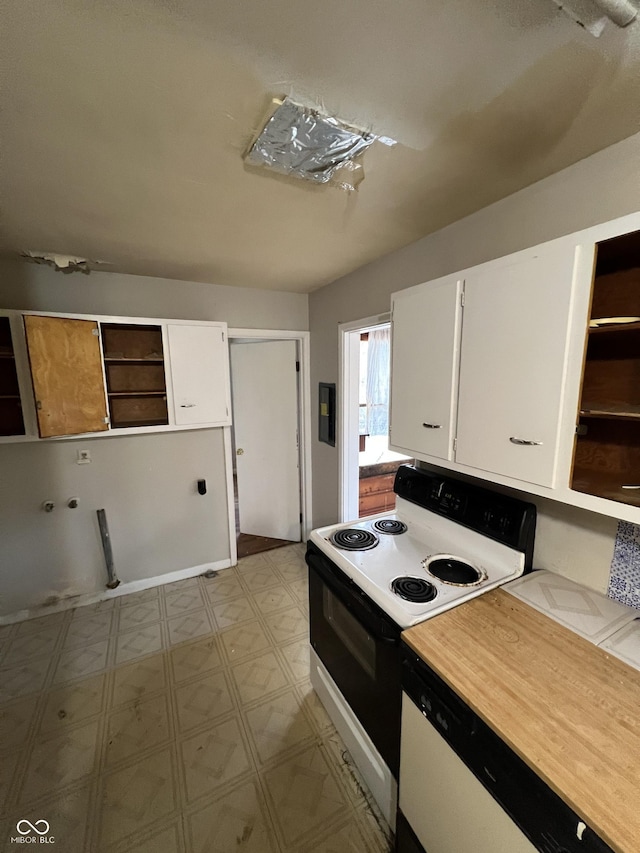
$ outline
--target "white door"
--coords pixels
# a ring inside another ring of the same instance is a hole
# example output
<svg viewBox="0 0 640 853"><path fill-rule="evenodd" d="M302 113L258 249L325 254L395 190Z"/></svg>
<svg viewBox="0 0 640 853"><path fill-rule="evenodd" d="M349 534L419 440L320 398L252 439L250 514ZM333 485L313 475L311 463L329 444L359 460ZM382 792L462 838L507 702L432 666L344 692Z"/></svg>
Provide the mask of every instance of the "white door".
<svg viewBox="0 0 640 853"><path fill-rule="evenodd" d="M230 346L233 410L240 533L296 541L301 538L298 432L298 390L295 341L232 342Z"/></svg>
<svg viewBox="0 0 640 853"><path fill-rule="evenodd" d="M454 275L395 293L392 302L392 367L390 445L397 451L420 457L435 457L451 461L457 390L462 282Z"/></svg>
<svg viewBox="0 0 640 853"><path fill-rule="evenodd" d="M565 378L565 366L573 283L575 247L563 244L550 249L534 250L524 258L487 264L466 274L459 394L456 462L544 486L554 487Z"/></svg>
<svg viewBox="0 0 640 853"><path fill-rule="evenodd" d="M167 329L170 357L170 367L173 386L175 423L179 425L204 424L229 425L231 420L228 373L228 361L225 324L207 325L169 324Z"/></svg>

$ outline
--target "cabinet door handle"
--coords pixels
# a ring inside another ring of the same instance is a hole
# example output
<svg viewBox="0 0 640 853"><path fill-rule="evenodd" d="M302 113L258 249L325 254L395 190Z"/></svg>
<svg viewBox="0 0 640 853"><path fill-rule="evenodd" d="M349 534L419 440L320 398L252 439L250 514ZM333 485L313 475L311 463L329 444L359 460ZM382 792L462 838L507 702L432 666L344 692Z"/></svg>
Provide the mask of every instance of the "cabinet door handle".
<svg viewBox="0 0 640 853"><path fill-rule="evenodd" d="M427 423L423 422L422 426L425 428L432 429L438 429L442 428L442 424L437 424Z"/></svg>
<svg viewBox="0 0 640 853"><path fill-rule="evenodd" d="M521 446L539 446L544 443L540 441L530 440L514 437L513 436L509 439L511 443Z"/></svg>
<svg viewBox="0 0 640 853"><path fill-rule="evenodd" d="M181 406L179 407L186 408L192 408L196 406L196 404L181 404Z"/></svg>
<svg viewBox="0 0 640 853"><path fill-rule="evenodd" d="M620 486L623 489L632 490L636 490L640 489L640 485L628 485L624 484Z"/></svg>

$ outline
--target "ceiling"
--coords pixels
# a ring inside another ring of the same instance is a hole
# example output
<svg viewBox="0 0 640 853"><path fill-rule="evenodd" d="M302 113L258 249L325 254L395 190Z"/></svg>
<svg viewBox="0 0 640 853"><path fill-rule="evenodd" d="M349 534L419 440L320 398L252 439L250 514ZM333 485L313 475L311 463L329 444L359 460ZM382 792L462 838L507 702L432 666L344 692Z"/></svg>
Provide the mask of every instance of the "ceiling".
<svg viewBox="0 0 640 853"><path fill-rule="evenodd" d="M5 0L3 7L3 80L0 252L34 250L83 256L109 262L100 269L222 284L307 292L640 130L640 21L622 30L609 23L599 40L584 32L549 0L328 0L99 0ZM245 167L242 156L264 118L272 98L286 94L398 142L393 148L377 143L364 155L365 179L355 193Z"/></svg>

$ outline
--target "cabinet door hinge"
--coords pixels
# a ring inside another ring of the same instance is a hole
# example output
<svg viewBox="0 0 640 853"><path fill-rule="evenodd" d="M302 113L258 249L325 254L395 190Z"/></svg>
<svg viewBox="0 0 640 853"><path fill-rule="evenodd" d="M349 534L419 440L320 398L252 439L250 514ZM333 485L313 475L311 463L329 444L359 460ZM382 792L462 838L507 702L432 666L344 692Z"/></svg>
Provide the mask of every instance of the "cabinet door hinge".
<svg viewBox="0 0 640 853"><path fill-rule="evenodd" d="M303 515L301 512L299 515L299 520L302 525L303 519Z"/></svg>
<svg viewBox="0 0 640 853"><path fill-rule="evenodd" d="M457 438L454 438L453 441L453 452L455 453L457 449Z"/></svg>
<svg viewBox="0 0 640 853"><path fill-rule="evenodd" d="M222 340L224 343L225 339L225 333L226 332L222 331Z"/></svg>
<svg viewBox="0 0 640 853"><path fill-rule="evenodd" d="M464 287L461 291L460 296L460 304L463 308L465 304L465 292Z"/></svg>
<svg viewBox="0 0 640 853"><path fill-rule="evenodd" d="M109 424L111 423L110 418L109 416L106 416L103 420L104 423L108 425Z"/></svg>
<svg viewBox="0 0 640 853"><path fill-rule="evenodd" d="M298 361L296 361L296 372L300 373L300 362Z"/></svg>

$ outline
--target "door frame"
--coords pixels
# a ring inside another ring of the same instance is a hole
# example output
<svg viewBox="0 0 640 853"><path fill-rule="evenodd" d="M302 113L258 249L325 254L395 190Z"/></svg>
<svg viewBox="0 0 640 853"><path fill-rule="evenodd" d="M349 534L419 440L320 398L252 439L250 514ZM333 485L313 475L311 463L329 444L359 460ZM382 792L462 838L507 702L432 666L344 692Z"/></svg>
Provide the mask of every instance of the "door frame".
<svg viewBox="0 0 640 853"><path fill-rule="evenodd" d="M305 331L234 328L228 328L229 347L234 339L250 339L258 341L292 340L298 342L298 357L300 362L298 403L300 480L301 530L302 542L309 536L312 524L311 442L311 390L310 367L310 331ZM233 464L231 434L231 427L225 429L225 461L227 481L227 499L229 511L229 527L232 565L237 564L236 531L233 480Z"/></svg>
<svg viewBox="0 0 640 853"><path fill-rule="evenodd" d="M359 389L359 334L377 327L390 325L391 312L338 324L339 338L339 366L340 388L338 411L339 481L339 521L344 522L359 518L359 513L358 424Z"/></svg>

